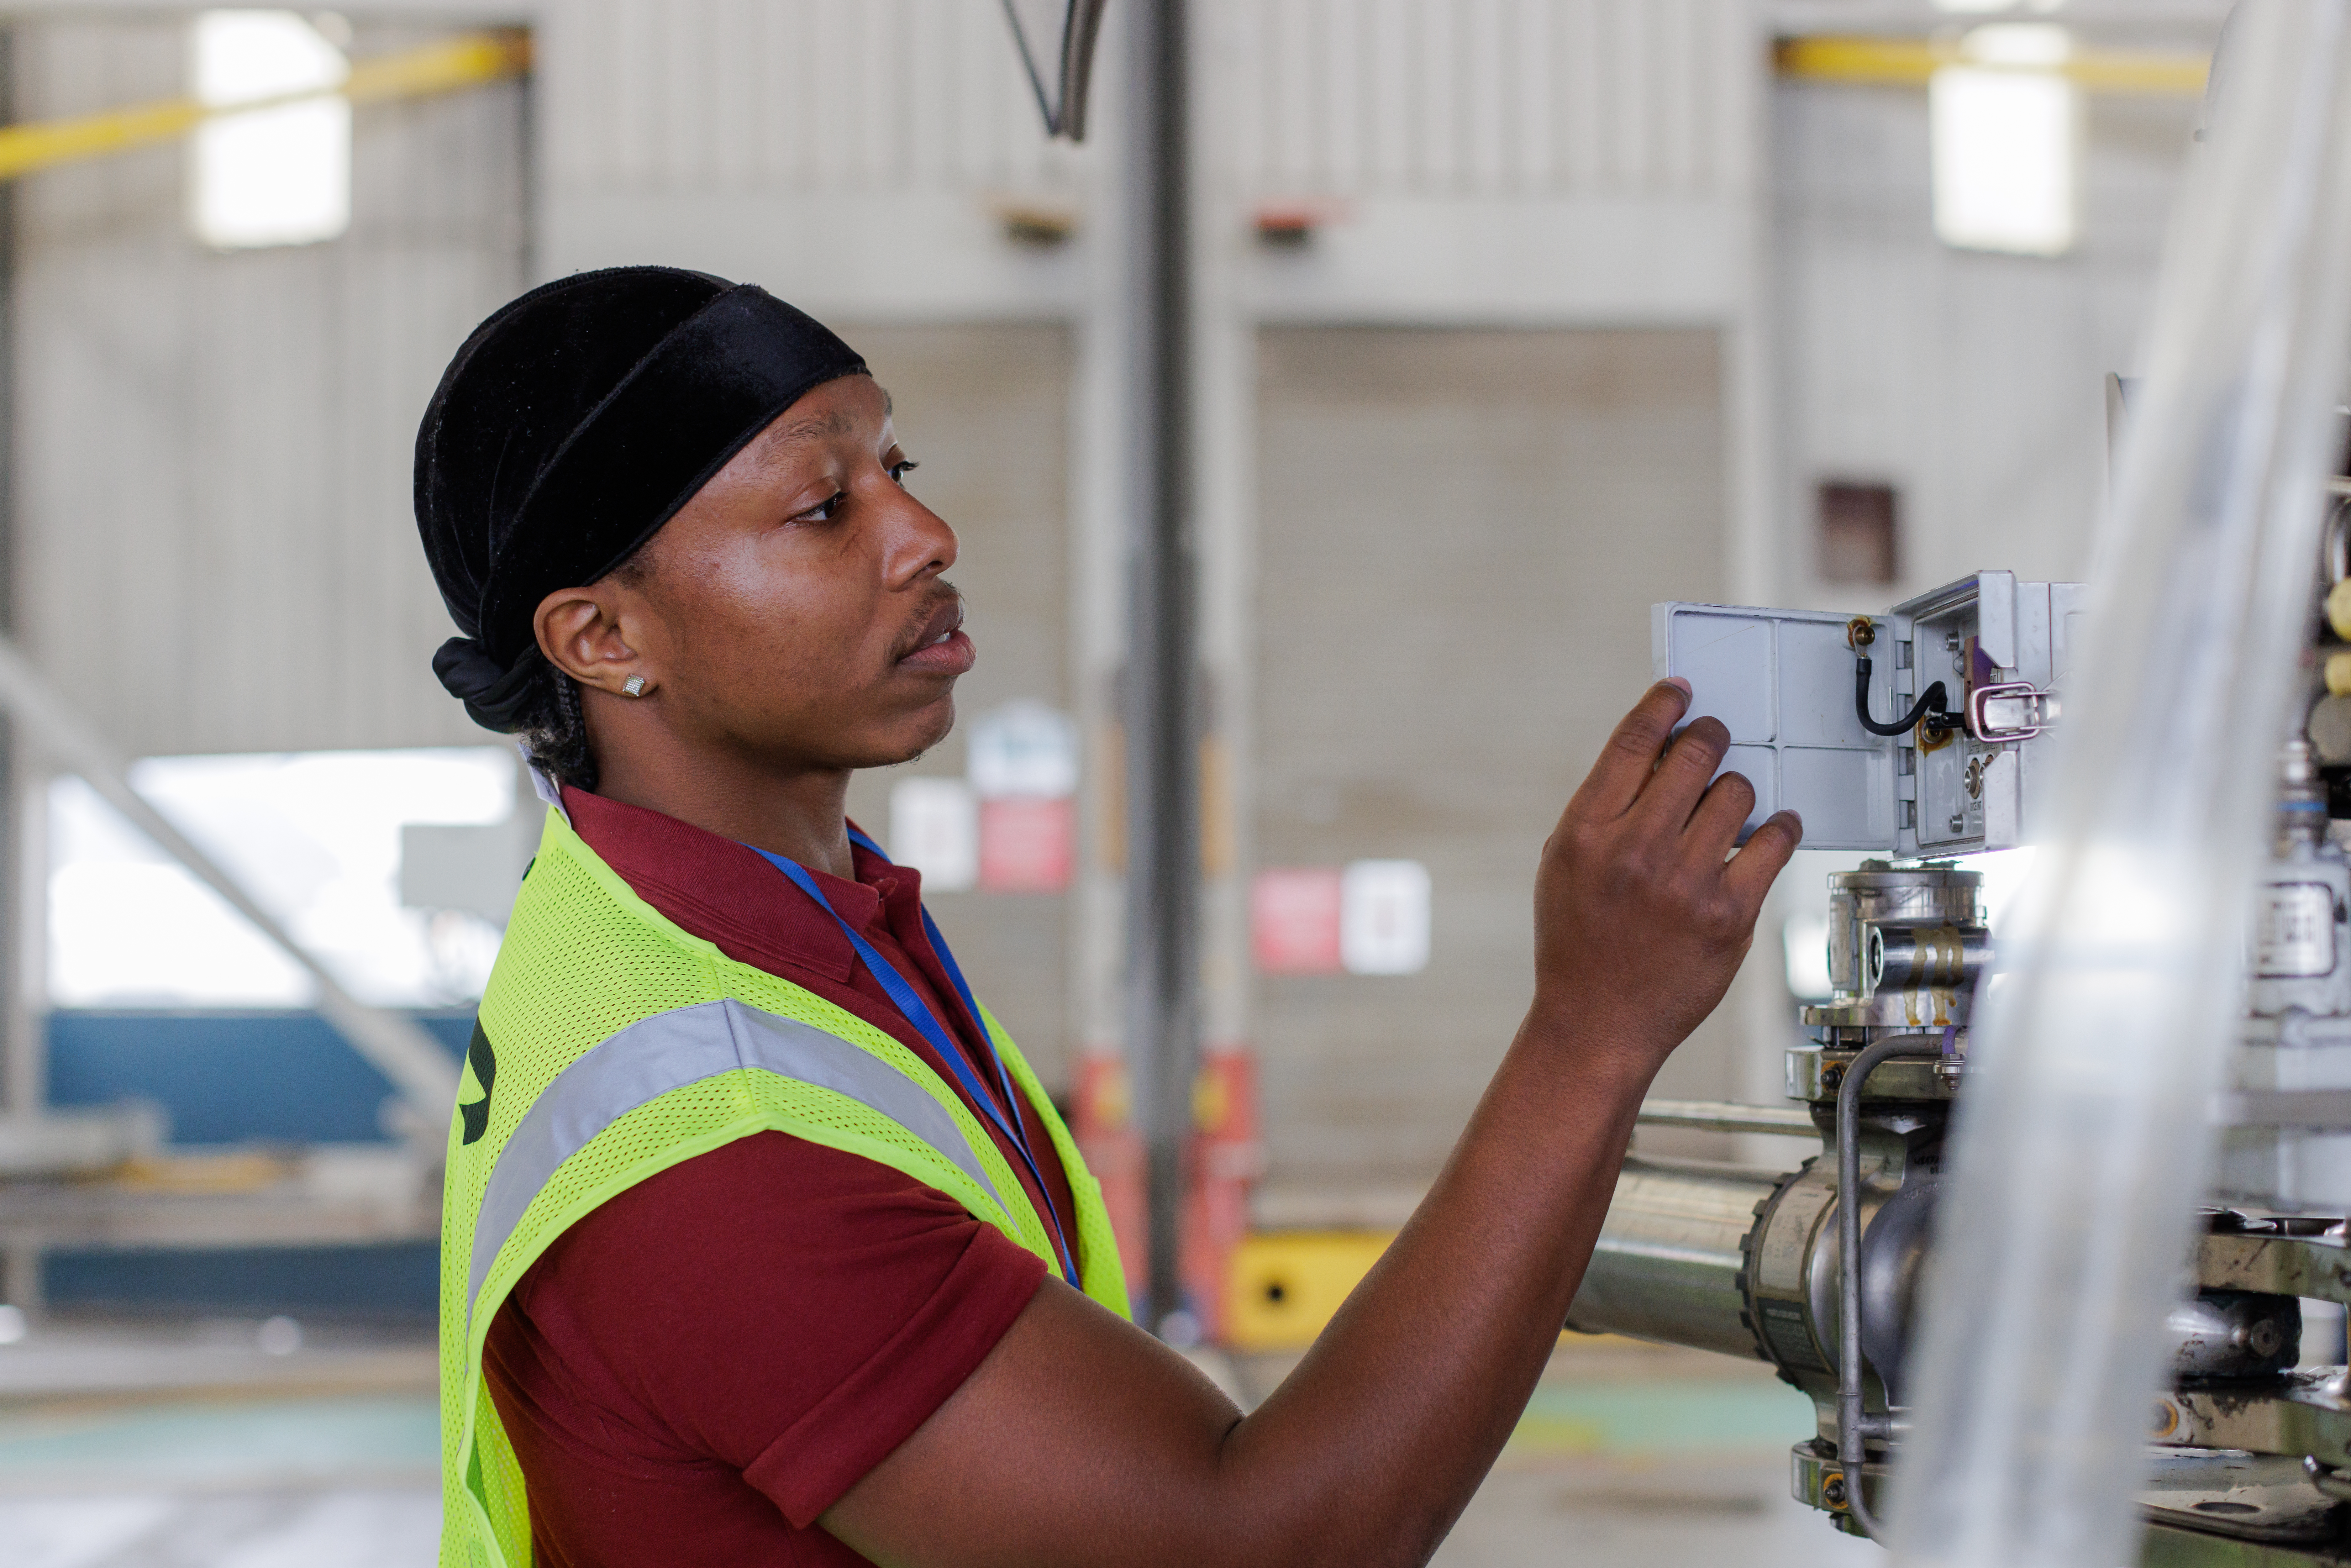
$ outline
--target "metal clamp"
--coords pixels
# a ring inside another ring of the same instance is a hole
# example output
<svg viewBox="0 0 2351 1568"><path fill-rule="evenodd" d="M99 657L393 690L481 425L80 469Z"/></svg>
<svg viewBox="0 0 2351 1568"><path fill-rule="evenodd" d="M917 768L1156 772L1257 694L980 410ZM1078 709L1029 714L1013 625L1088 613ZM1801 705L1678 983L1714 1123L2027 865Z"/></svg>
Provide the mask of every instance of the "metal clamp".
<svg viewBox="0 0 2351 1568"><path fill-rule="evenodd" d="M2055 723L2061 715L2058 693L2035 687L2029 681L1985 685L1970 690L1966 709L1968 733L1983 744L2016 743L2036 737ZM1995 703L2001 706L1997 715L1992 710Z"/></svg>

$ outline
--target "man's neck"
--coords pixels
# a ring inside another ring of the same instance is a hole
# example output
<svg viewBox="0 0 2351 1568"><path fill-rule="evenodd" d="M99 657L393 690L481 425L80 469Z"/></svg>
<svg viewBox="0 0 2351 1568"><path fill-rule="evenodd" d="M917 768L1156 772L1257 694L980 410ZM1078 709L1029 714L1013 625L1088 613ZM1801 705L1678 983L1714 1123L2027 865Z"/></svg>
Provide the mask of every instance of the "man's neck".
<svg viewBox="0 0 2351 1568"><path fill-rule="evenodd" d="M855 876L846 830L845 801L851 769L806 769L780 773L739 763L691 756L671 758L659 767L647 767L622 747L616 757L600 758L599 793L609 799L663 813L698 828L846 879Z"/></svg>

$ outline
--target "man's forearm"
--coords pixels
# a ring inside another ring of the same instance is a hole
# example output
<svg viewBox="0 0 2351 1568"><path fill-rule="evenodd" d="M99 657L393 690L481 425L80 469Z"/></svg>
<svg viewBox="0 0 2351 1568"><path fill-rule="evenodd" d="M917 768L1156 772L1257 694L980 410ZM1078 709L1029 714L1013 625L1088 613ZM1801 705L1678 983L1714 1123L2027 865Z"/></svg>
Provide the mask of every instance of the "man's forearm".
<svg viewBox="0 0 2351 1568"><path fill-rule="evenodd" d="M1648 1073L1636 1053L1594 1048L1597 1026L1530 1022L1520 1031L1442 1175L1409 1224L1272 1397L1246 1419L1186 1364L1052 1280L992 1355L931 1422L825 1518L835 1533L880 1564L1162 1568L1329 1563L1362 1568L1423 1563L1471 1497L1510 1433L1555 1341L1601 1224ZM1028 1506L1013 1509L1004 1492L1008 1472L1019 1473ZM1091 1419L1097 1401L1116 1390L1116 1417Z"/></svg>
<svg viewBox="0 0 2351 1568"><path fill-rule="evenodd" d="M1428 1197L1299 1366L1260 1409L1233 1428L1224 1445L1224 1469L1238 1498L1265 1500L1244 1511L1253 1536L1237 1561L1419 1563L1465 1507L1510 1433L1552 1349L1595 1242L1650 1072L1640 1052L1579 1037L1593 1026L1530 1015ZM1352 1439L1331 1454L1333 1434Z"/></svg>

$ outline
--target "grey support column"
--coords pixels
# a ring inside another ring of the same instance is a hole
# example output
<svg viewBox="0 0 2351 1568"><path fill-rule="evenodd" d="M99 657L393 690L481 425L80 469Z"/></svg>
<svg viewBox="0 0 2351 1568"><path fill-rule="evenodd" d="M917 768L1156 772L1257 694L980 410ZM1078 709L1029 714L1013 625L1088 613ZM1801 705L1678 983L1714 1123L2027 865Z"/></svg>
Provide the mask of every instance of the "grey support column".
<svg viewBox="0 0 2351 1568"><path fill-rule="evenodd" d="M1123 692L1128 852L1126 1047L1147 1165L1149 1234L1148 1296L1138 1316L1155 1331L1177 1307L1184 1159L1199 1034L1197 926L1199 873L1195 561L1191 495L1188 32L1185 0L1137 0L1124 16L1121 83L1127 99L1116 183L1123 224L1120 302L1127 344L1124 392L1129 622Z"/></svg>
<svg viewBox="0 0 2351 1568"><path fill-rule="evenodd" d="M0 715L0 1113L17 1118L38 1116L47 1105L47 1049L43 989L46 967L47 880L47 777L29 752L21 726ZM15 265L14 183L0 184L0 637L14 637L17 625L15 430ZM0 1242L0 1301L33 1312L41 1306L41 1250L30 1242ZM0 123L14 121L15 58L13 32L0 27Z"/></svg>

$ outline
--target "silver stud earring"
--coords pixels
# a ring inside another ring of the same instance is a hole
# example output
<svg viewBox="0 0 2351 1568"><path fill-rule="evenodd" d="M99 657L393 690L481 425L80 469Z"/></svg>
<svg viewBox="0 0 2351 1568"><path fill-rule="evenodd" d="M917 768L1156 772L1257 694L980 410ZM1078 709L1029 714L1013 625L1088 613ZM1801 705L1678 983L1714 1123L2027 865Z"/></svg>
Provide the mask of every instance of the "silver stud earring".
<svg viewBox="0 0 2351 1568"><path fill-rule="evenodd" d="M643 696L645 687L645 682L643 676L637 674L632 674L623 682L623 691L632 697Z"/></svg>

